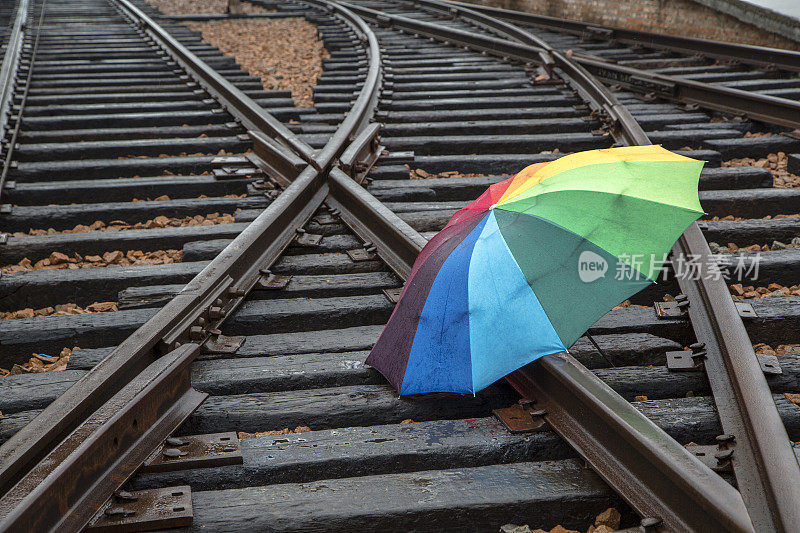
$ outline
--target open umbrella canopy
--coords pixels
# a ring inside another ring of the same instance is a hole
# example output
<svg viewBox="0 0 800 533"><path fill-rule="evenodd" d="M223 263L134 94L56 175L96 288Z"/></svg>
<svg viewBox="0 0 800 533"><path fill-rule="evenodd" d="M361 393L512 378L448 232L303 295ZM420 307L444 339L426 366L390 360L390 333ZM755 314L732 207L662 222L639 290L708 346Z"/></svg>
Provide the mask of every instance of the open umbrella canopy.
<svg viewBox="0 0 800 533"><path fill-rule="evenodd" d="M542 356L565 351L604 313L655 280L672 245L692 222L703 214L697 193L702 162L675 154L657 146L639 146L578 152L551 162L530 165L513 177L490 187L482 196L454 214L445 228L428 242L417 259L399 301L385 329L366 362L381 372L402 395L435 392L473 393Z"/></svg>

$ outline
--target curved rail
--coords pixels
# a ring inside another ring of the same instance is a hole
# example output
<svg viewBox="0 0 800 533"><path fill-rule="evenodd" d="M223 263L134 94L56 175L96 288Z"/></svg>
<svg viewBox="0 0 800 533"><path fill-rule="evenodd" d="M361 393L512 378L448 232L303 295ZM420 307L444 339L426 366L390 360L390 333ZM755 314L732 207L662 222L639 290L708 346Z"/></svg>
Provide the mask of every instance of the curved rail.
<svg viewBox="0 0 800 533"><path fill-rule="evenodd" d="M201 83L206 90L216 91L230 111L258 133L275 136L302 157L312 158L304 170L288 185L281 195L205 268L178 295L32 421L0 447L0 530L80 530L110 495L131 475L157 444L163 441L206 397L193 390L189 381L188 364L200 353L203 343L220 335L218 326L234 311L287 245L333 191L326 175L336 159L361 132L372 117L381 88L382 66L377 40L367 25L346 8L321 0L308 1L330 9L354 29L368 49L369 65L365 82L350 112L324 148L316 152L215 72L127 0L114 0L126 15L137 24ZM370 202L371 196L361 187L340 196ZM385 223L401 230L404 224L396 215L384 213Z"/></svg>
<svg viewBox="0 0 800 533"><path fill-rule="evenodd" d="M14 91L16 85L15 80L18 74L26 26L28 22L29 0L21 0L18 5L15 17L8 40L0 71L0 135L5 138L8 134L7 130L13 104ZM13 151L19 127L19 119L3 151L2 168L0 172L0 200L4 191ZM38 35L37 41L34 45L33 51L34 55L38 44ZM30 77L31 71L29 66L28 77ZM27 83L24 92L27 96ZM41 10L44 11L44 2L43 4Z"/></svg>
<svg viewBox="0 0 800 533"><path fill-rule="evenodd" d="M245 128L262 132L283 143L318 170L321 168L312 148L302 141L279 121L268 113L242 91L228 81L204 62L198 60L197 56L173 37L156 22L128 0L114 0L124 14L137 23L142 29L207 91L218 100L236 117L241 120Z"/></svg>
<svg viewBox="0 0 800 533"><path fill-rule="evenodd" d="M0 527L80 529L113 489L125 481L156 442L163 440L204 398L190 387L187 368L207 339L218 334L216 327L231 313L324 200L341 211L342 218L361 236L377 235L377 252L404 278L425 240L339 169L331 168L351 140L350 147L371 145L364 138L374 139L377 128L367 127L380 91L380 55L377 40L359 16L488 52L561 69L589 102L611 116L624 117L626 111L594 77L551 49L449 29L356 6L317 0L306 0L343 16L367 45L370 56L367 81L350 113L327 145L316 154L282 135L275 125L260 125L300 156L313 159L273 203L202 272L179 295L31 423L0 447ZM738 493L567 354L542 359L510 377L514 385L547 406L545 417L637 510L666 529L714 531L750 531L754 530ZM755 360L739 362L748 356L749 339L721 335L728 328L744 332L737 314L731 318L728 307L714 308L721 296L719 283L683 288L692 304L689 312L699 340L709 343L709 376L716 361L726 368L719 374L741 376L756 366L753 382L739 387L737 401L746 401L750 416L763 417L755 429L774 432L752 435L747 428L737 439L737 459L742 441L755 442L754 449L765 454L771 437L780 449L773 466L786 467L782 446L789 441L773 431L783 427L763 401L762 375ZM793 515L782 506L800 486L770 485L787 490L785 498L765 489L766 507L748 502L777 516L773 529L781 531ZM616 118L617 140L629 144L650 143L636 121ZM700 252L708 260L708 247L695 225L676 246L675 254ZM206 89L214 91L216 81L203 80L201 61L170 46L173 39L167 34L159 43L184 61L188 71L196 71ZM235 93L220 91L232 113L239 112L263 133L245 111L237 111ZM766 518L750 511L760 530ZM763 493L742 491L747 500ZM764 467L756 453L754 471ZM115 0L127 8L128 0ZM44 456L51 460L37 465Z"/></svg>
<svg viewBox="0 0 800 533"><path fill-rule="evenodd" d="M506 35L518 44L515 48L509 40L498 44L496 39L457 30L449 30L401 16L405 28L432 37L445 39L448 34L457 40L478 50L526 62L541 63L537 59L545 50L573 80L583 78L577 89L582 96L591 98L596 91L592 86L599 83L598 79L613 83L642 94L652 93L660 97L688 104L694 104L706 109L749 117L755 120L792 128L800 128L800 102L784 98L762 94L650 72L646 70L615 64L597 57L577 54L570 58L552 48L548 44L520 28L515 28ZM441 1L440 6L448 6L451 14L459 13L483 26L499 29L503 21L486 21L492 17L478 12L477 6ZM617 136L627 137L626 128L617 129ZM624 113L622 106L616 106L615 112ZM585 74L575 72L579 67L583 67ZM431 4L425 0L418 5ZM494 43L494 49L487 44ZM617 119L612 115L612 122Z"/></svg>
<svg viewBox="0 0 800 533"><path fill-rule="evenodd" d="M618 493L643 517L654 518L665 530L684 531L754 531L741 497L732 487L638 411L570 355L565 353L543 358L507 378L523 397L536 400L536 406L546 412L545 418L554 430L573 446ZM409 31L438 35L440 39L470 46L477 41L477 49L491 48L492 38L456 30L450 36L442 27L395 15L388 15L366 8L349 5L362 16ZM624 110L604 86L595 82L583 90L594 94L594 105ZM631 128L626 130L631 139L647 137L632 118ZM569 81L578 85L592 76L583 75ZM537 48L529 47L532 62ZM461 40L460 35L468 36L469 40Z"/></svg>
<svg viewBox="0 0 800 533"><path fill-rule="evenodd" d="M722 60L733 60L752 65L800 72L800 52L760 46L694 38L636 30L559 18L482 5L452 1L453 5L467 7L478 12L511 22L531 25L563 33L567 33L584 38L594 38L619 42L624 44L691 54L699 54Z"/></svg>
<svg viewBox="0 0 800 533"><path fill-rule="evenodd" d="M598 78L642 94L653 94L659 97L687 104L695 104L702 108L737 115L746 116L754 120L792 128L800 128L800 102L774 96L749 92L738 89L690 80L684 78L653 73L645 70L610 63L595 57L579 57L573 59Z"/></svg>
<svg viewBox="0 0 800 533"><path fill-rule="evenodd" d="M11 29L0 69L0 131L4 131L7 124L11 108L14 88L14 80L17 72L24 39L30 0L22 0L17 4L14 22Z"/></svg>
<svg viewBox="0 0 800 533"><path fill-rule="evenodd" d="M800 521L800 468L743 323L723 280L712 274L714 266L709 247L697 224L693 223L683 234L672 250L673 262L699 258L703 269L698 279L678 278L679 286L691 304L689 314L697 340L705 344L708 355L705 365L724 431L736 439L736 457L732 462L742 496L756 530L791 531ZM629 119L614 122L615 139L621 144L630 145L652 144L644 131L626 110ZM603 107L619 110L624 108L610 91L604 88L597 94L604 100ZM551 49L560 67L574 62ZM542 42L532 36L522 41ZM575 71L586 72L575 63ZM581 79L572 79L580 84Z"/></svg>
<svg viewBox="0 0 800 533"><path fill-rule="evenodd" d="M722 531L789 530L798 523L796 502L800 500L800 469L743 325L722 280L705 275L699 280L680 280L680 285L692 304L689 313L698 340L705 343L709 358L706 366L726 433L736 436L735 470L741 490L739 494L618 396L567 354L543 358L508 378L526 396L535 398L553 427L585 457L612 486L642 514L670 530ZM566 72L579 74L568 81L582 87L581 94L593 94L590 103L622 114L613 124L616 141L626 144L651 144L646 134L611 92L566 57L553 50L553 60ZM491 49L494 39L386 13L351 5L358 13L379 23L481 50ZM712 263L708 246L696 223L691 226L674 246L673 257L698 256L707 270ZM526 53L517 47L513 53L533 63L541 56L541 42L532 37L526 38ZM459 6L447 11L498 30L499 24L487 24L486 17ZM420 4L436 4L440 12L443 4L434 0L423 0ZM505 55L506 45L498 55Z"/></svg>
<svg viewBox="0 0 800 533"><path fill-rule="evenodd" d="M612 127L614 138L629 144L641 144L646 137L629 111L614 98L610 91L584 68L542 39L518 27L498 19L485 15L465 4L439 0L414 0L414 4L428 7L435 11L461 17L478 27L485 27L505 38L513 39L523 44L543 49L538 55L543 59L543 66L550 74L554 68L559 68L565 80L595 112L599 113L604 122Z"/></svg>

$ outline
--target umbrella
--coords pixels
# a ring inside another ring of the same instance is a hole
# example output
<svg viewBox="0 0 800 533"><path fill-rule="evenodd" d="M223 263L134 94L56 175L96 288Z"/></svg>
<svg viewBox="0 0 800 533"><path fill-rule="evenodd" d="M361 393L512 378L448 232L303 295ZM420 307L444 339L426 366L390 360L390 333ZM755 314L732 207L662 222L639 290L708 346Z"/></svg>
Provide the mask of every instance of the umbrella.
<svg viewBox="0 0 800 533"><path fill-rule="evenodd" d="M454 214L444 229L432 238L418 256L398 304L366 363L379 370L402 395L436 392L474 393L541 356L564 352L602 315L655 280L670 249L688 225L703 214L698 197L698 181L703 162L680 156L658 146L638 146L578 152L550 162L530 165L513 177L493 185L475 201Z"/></svg>

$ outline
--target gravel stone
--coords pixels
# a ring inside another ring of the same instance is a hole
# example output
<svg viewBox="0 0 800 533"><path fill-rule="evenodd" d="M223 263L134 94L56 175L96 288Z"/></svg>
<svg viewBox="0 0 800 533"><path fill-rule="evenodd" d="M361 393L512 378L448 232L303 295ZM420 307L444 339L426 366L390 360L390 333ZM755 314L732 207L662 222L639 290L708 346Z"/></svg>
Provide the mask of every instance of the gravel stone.
<svg viewBox="0 0 800 533"><path fill-rule="evenodd" d="M413 180L416 179L450 178L477 177L485 177L485 174L469 173L463 173L456 171L448 171L436 173L429 173L422 169L411 169L408 165L404 165L409 168L409 178Z"/></svg>
<svg viewBox="0 0 800 533"><path fill-rule="evenodd" d="M64 347L58 356L49 356L45 354L40 354L34 353L27 362L20 364L14 364L11 370L0 368L0 377L5 377L11 375L46 372L49 371L59 371L65 369L73 350L80 349L77 347L70 348Z"/></svg>
<svg viewBox="0 0 800 533"><path fill-rule="evenodd" d="M784 297L788 296L785 293L779 290L778 290L771 292L762 296L762 298L769 298Z"/></svg>
<svg viewBox="0 0 800 533"><path fill-rule="evenodd" d="M102 256L98 255L87 255L83 257L78 254L68 258L68 262L55 264L51 264L49 258L38 261L34 264L27 258L23 258L19 263L0 267L0 272L11 274L39 270L93 268L98 267L152 265L178 263L182 261L183 250L170 249L148 252L144 252L140 250L118 251L105 252ZM24 318L20 316L16 318Z"/></svg>
<svg viewBox="0 0 800 533"><path fill-rule="evenodd" d="M500 533L531 533L530 526L526 525L504 524L500 529Z"/></svg>
<svg viewBox="0 0 800 533"><path fill-rule="evenodd" d="M605 526L611 530L619 529L621 518L621 513L616 509L612 507L607 509L602 513L596 517L594 526Z"/></svg>
<svg viewBox="0 0 800 533"><path fill-rule="evenodd" d="M298 107L313 107L313 88L322 72L322 59L330 56L318 38L315 26L301 18L287 18L274 20L237 20L188 23L188 27L201 32L204 40L220 49L224 54L234 57L237 63L254 76L260 77L264 88L268 90L291 90L293 99Z"/></svg>
<svg viewBox="0 0 800 533"><path fill-rule="evenodd" d="M0 314L0 320L42 317L54 315L70 315L105 312L112 312L118 310L117 302L95 302L83 308L73 303L59 304L54 307L48 307L35 310L28 308L16 311L7 312Z"/></svg>
<svg viewBox="0 0 800 533"><path fill-rule="evenodd" d="M786 188L800 187L800 177L788 172L787 168L788 162L788 157L783 151L776 154L768 154L766 158L755 159L751 158L740 158L722 162L722 167L745 166L757 166L763 168L769 169L773 176L773 183L775 187ZM771 136L771 134L763 134L746 132L744 137L754 137Z"/></svg>
<svg viewBox="0 0 800 533"><path fill-rule="evenodd" d="M235 214L221 213L215 212L205 215L188 216L180 218L174 217L158 216L151 220L137 223L129 224L121 220L112 221L107 224L98 220L89 225L80 224L71 229L59 231L52 228L44 229L36 229L32 228L27 232L16 232L12 235L17 237L96 232L107 232L146 229L155 229L169 227L178 227L208 225L229 224L235 222ZM65 262L69 259L65 255L61 262ZM59 264L52 261L52 256L50 264Z"/></svg>
<svg viewBox="0 0 800 533"><path fill-rule="evenodd" d="M293 430L287 427L280 430L271 430L260 432L249 433L240 431L238 435L240 439L253 438L268 436L283 435L293 433L302 433L306 432L311 431L310 427L306 426L298 426Z"/></svg>

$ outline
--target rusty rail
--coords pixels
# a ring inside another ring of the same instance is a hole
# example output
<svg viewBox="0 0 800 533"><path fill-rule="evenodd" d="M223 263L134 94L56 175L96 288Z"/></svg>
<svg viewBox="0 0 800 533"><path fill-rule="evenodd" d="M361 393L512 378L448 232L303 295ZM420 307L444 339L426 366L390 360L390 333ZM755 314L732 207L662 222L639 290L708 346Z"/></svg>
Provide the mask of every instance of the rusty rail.
<svg viewBox="0 0 800 533"><path fill-rule="evenodd" d="M155 442L181 419L177 415L165 426L142 424L128 416L135 410L133 398L157 389L166 377L186 366L224 318L229 315L293 238L294 230L302 226L325 199L342 213L342 217L362 238L373 236L377 251L399 275L406 275L425 240L351 180L357 165L349 164L350 176L335 168L325 175L349 142L378 149L372 142L358 142L359 132L364 134L380 91L380 58L377 41L357 14L382 24L394 24L419 33L546 66L545 49L443 28L351 5L309 0L344 17L368 45L370 57L367 79L354 107L331 140L293 180L279 197L169 304L25 428L0 447L0 528L36 526L46 529L64 525L77 531L91 505L76 511L78 503L97 501L122 483L138 464L142 438ZM549 382L573 385L577 403L560 412L566 418L558 422L558 406L570 404L556 396L555 385L543 385L552 392L553 408L544 417L575 446L593 446L594 454L582 453L612 485L625 496L645 516L656 516L662 528L749 531L753 529L738 493L569 356L545 358L510 378L523 390L530 390L524 381L533 375L535 387ZM620 142L633 143L643 132L618 103L603 96L604 87L596 82L586 86L592 77L576 67L573 81L606 110L617 111ZM701 289L698 297L685 290L694 304L689 311L694 326L704 309L708 314L712 337L720 335L722 328L741 327L741 320L706 308L720 296L714 287ZM93 473L89 479L110 478L113 483L85 483L96 493L81 489L70 497L54 489L57 475L70 468ZM112 414L109 407L124 396L118 416L110 416L80 445L69 450L69 434L95 422L93 412ZM53 494L62 512L35 519L35 495ZM129 457L109 470L103 468L125 456L119 451L96 445L114 438L124 425ZM606 418L614 436L596 434L582 416L580 424L563 422L579 414ZM172 38L166 33L158 41L190 67L202 63L190 53L170 48ZM643 463L664 477L664 485L641 484ZM726 338L720 352L727 355L741 353L741 339ZM38 464L42 457L57 459L52 450L67 452L50 472ZM301 158L308 157L309 150L278 134L283 143ZM275 135L279 129L253 120L244 114L259 132ZM756 382L744 396L747 401L759 401L760 383ZM706 252L690 233L684 250ZM237 103L233 92L219 91L229 106ZM749 368L724 359L730 373ZM218 82L201 77L203 86L212 91ZM173 398L187 394L199 400L190 390L179 387ZM577 437L567 435L567 425L577 426ZM87 451L102 452L87 462ZM374 160L375 151L353 150L371 155L367 160ZM608 449L615 442L629 450ZM768 503L782 500L770 492ZM126 9L132 6L125 0L115 0ZM647 498L648 489L663 499ZM698 328L698 338L704 338L706 329ZM140 405L153 405L154 395ZM772 422L767 409L763 424ZM151 21L145 24L151 32L156 25ZM177 398L163 404L175 407ZM144 15L128 9L136 18ZM554 63L564 60L553 54Z"/></svg>
<svg viewBox="0 0 800 533"><path fill-rule="evenodd" d="M644 31L558 18L506 9L456 1L450 1L452 5L465 7L499 19L520 24L525 24L563 33L568 33L586 39L600 39L631 45L689 54L699 54L709 57L726 61L737 61L743 63L772 69L776 68L791 71L800 72L800 52L775 48L720 41L694 38Z"/></svg>
<svg viewBox="0 0 800 533"><path fill-rule="evenodd" d="M368 10L381 15L378 24L393 23L396 27L433 38L462 43L476 50L505 58L548 66L541 59L542 53L549 53L558 66L573 70L581 66L593 77L609 83L614 83L642 94L653 94L659 97L694 105L707 109L734 114L785 127L800 128L800 102L682 78L653 73L642 69L614 64L596 57L576 54L571 60L533 35L521 36L524 30L517 28L504 39L457 30L396 15L389 15L372 10ZM498 29L501 21L486 22L488 16L479 14L474 6L440 1L453 13L461 13L480 25ZM585 79L580 91L584 97L592 83ZM618 131L619 135L626 136L625 131ZM418 4L430 3L424 0Z"/></svg>
<svg viewBox="0 0 800 533"><path fill-rule="evenodd" d="M177 378L200 351L202 344L219 336L218 326L237 308L251 288L266 275L269 267L331 193L326 175L339 156L372 119L381 88L382 68L378 43L368 26L345 8L320 0L308 0L333 12L355 30L367 47L369 66L363 86L350 112L326 145L317 153L195 56L128 0L114 0L117 7L185 68L207 90L221 98L230 111L259 134L275 138L308 164L295 176L283 176L288 185L281 195L176 296L176 297L0 448L0 531L44 530L79 531L104 501L134 472L147 455L198 406L203 397L191 388L187 380ZM361 188L354 193L365 203L372 197ZM49 506L49 512L40 512L43 501ZM66 478L73 487L65 491Z"/></svg>
<svg viewBox="0 0 800 533"><path fill-rule="evenodd" d="M666 530L721 531L788 531L800 521L796 502L800 500L800 469L741 320L722 280L705 277L699 280L681 279L681 287L691 303L689 314L697 338L707 346L709 361L707 368L726 433L734 435L736 446L734 469L741 488L741 495L624 401L570 356L546 357L511 375L508 380L526 397L545 407L545 419L642 515ZM591 106L606 112L617 141L623 144L651 144L645 132L614 96L579 65L531 36L524 37L516 30L507 33L508 38L525 41L527 55L518 47L512 53L528 62L539 63L543 47ZM490 49L494 39L363 8L350 6L361 15L382 24L480 50ZM693 224L675 245L672 256L691 255L701 257L706 268L711 264L710 251L697 225ZM431 0L422 0L416 4L427 5L502 33L502 26L469 9ZM642 485L642 480L655 474L659 481ZM500 56L510 49L505 45ZM597 420L606 422L599 428Z"/></svg>
<svg viewBox="0 0 800 533"><path fill-rule="evenodd" d="M31 0L22 0L17 4L14 21L11 29L0 69L0 131L4 131L7 125L13 101L13 94L16 74L18 70L28 18L28 12Z"/></svg>
<svg viewBox="0 0 800 533"><path fill-rule="evenodd" d="M792 128L800 128L800 102L779 97L755 93L712 84L699 82L678 77L652 73L645 70L614 64L592 57L574 57L575 61L585 68L596 77L612 84L616 84L641 94L648 94L686 104L693 104L706 109L748 117L755 120Z"/></svg>
<svg viewBox="0 0 800 533"><path fill-rule="evenodd" d="M7 141L0 153L2 157L2 167L0 171L0 201L2 199L21 121L21 110L18 115L13 129L8 129L14 103L14 91L18 84L17 77L20 73L20 63L24 41L29 24L28 17L30 6L30 0L22 0L18 3L14 20L8 40L0 71L0 135ZM29 81L33 67L30 63L24 82L24 88L20 105L20 110L27 99ZM31 58L35 57L39 40L38 28L46 8L46 0L42 2L39 23L32 49Z"/></svg>
<svg viewBox="0 0 800 533"><path fill-rule="evenodd" d="M673 262L698 257L701 268L698 279L678 278L679 286L690 302L689 316L698 341L704 344L707 355L705 365L724 433L734 438L732 463L742 497L756 530L792 531L800 521L800 468L747 333L723 279L713 275L715 265L706 241L697 224L693 223L683 234L672 250ZM613 121L612 133L619 144L630 145L652 144L645 132L630 114L626 113ZM624 108L612 93L603 87L597 96L603 99L603 107L619 110ZM559 69L575 62L555 52ZM575 70L582 71L581 67L575 63ZM719 91L719 95L726 95L728 91ZM750 115L759 113L751 108ZM480 21L486 15L478 15ZM475 16L473 11L466 16ZM598 102L592 101L593 108Z"/></svg>

